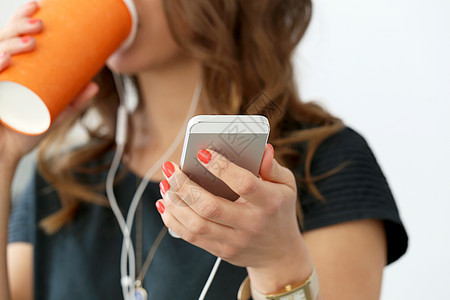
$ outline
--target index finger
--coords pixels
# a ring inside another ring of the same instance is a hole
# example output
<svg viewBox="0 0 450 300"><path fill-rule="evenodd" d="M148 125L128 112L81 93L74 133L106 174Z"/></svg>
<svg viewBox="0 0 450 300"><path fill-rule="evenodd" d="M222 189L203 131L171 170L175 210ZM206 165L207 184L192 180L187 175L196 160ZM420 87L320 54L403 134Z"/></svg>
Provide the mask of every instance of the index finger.
<svg viewBox="0 0 450 300"><path fill-rule="evenodd" d="M254 199L255 200L259 200L264 197L267 197L267 191L263 185L263 181L248 170L239 166L220 153L211 149L203 149L198 152L197 157L204 167L215 176L224 182L236 193L240 196L248 200Z"/></svg>
<svg viewBox="0 0 450 300"><path fill-rule="evenodd" d="M37 24L36 23L34 27L26 26L25 27L22 25L26 24L24 20L30 17L39 9L39 5L34 1L26 4L22 6L15 12L10 20L4 28L0 28L0 41L11 38L15 37L20 34L31 33L38 33L42 28L42 23Z"/></svg>
<svg viewBox="0 0 450 300"><path fill-rule="evenodd" d="M167 193L175 193L182 202L174 203L176 205L180 207L186 206L194 211L202 217L211 221L230 227L235 227L239 222L244 211L240 203L233 202L221 197L214 195L202 187L192 180L174 163L170 162L173 165L174 169L173 173L169 176L163 172L168 182L170 187Z"/></svg>
<svg viewBox="0 0 450 300"><path fill-rule="evenodd" d="M31 1L21 6L16 10L11 19L11 21L17 19L25 17L29 17L35 13L38 9L39 8L39 4L35 1Z"/></svg>

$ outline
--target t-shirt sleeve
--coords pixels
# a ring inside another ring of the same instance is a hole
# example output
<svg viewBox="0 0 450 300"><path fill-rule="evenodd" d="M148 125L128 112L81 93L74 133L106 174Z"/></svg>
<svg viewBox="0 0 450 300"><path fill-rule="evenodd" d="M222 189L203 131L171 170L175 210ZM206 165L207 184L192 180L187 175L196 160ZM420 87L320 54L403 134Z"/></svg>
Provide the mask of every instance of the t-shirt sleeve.
<svg viewBox="0 0 450 300"><path fill-rule="evenodd" d="M8 239L8 243L21 242L26 242L34 244L35 222L35 192L34 194L35 181L33 178L24 191L23 191L14 204L11 212L9 222Z"/></svg>
<svg viewBox="0 0 450 300"><path fill-rule="evenodd" d="M336 173L316 182L316 186L326 201L319 200L300 184L299 193L303 214L303 225L302 230L306 231L347 221L367 219L378 219L384 221L388 248L388 264L396 260L406 252L408 241L408 237L400 218L399 213L389 186L372 152L363 137L348 127L325 140L318 148L313 158L310 172L313 177L323 174L339 166L344 167ZM301 166L296 171L297 175L305 174Z"/></svg>

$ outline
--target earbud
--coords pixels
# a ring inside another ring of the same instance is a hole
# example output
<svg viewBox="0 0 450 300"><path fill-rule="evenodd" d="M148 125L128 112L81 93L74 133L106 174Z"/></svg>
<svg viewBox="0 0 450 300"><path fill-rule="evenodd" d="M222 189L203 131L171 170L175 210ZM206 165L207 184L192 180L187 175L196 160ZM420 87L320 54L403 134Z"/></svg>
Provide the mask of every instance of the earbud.
<svg viewBox="0 0 450 300"><path fill-rule="evenodd" d="M117 115L116 127L116 131L115 140L117 145L125 145L127 137L127 122L128 120L127 115L128 113L124 105L119 105Z"/></svg>
<svg viewBox="0 0 450 300"><path fill-rule="evenodd" d="M128 115L134 112L138 105L139 98L139 94L137 89L133 81L130 76L113 73L114 78L116 86L119 96L120 100L120 104L118 108L117 114L116 127L116 133L115 140L117 145L125 145L127 137L127 133Z"/></svg>
<svg viewBox="0 0 450 300"><path fill-rule="evenodd" d="M127 110L128 113L133 113L136 109L138 105L139 97L138 91L136 86L130 76L124 75L122 75L123 84L124 88L124 105Z"/></svg>

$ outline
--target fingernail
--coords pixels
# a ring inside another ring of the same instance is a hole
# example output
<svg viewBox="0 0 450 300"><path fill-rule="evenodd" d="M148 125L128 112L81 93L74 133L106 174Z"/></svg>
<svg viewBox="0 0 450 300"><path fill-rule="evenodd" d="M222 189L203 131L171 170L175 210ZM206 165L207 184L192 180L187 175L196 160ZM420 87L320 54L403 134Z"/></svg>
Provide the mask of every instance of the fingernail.
<svg viewBox="0 0 450 300"><path fill-rule="evenodd" d="M0 59L4 58L7 54L5 53L7 52L1 52L0 55Z"/></svg>
<svg viewBox="0 0 450 300"><path fill-rule="evenodd" d="M163 194L165 194L170 187L170 185L167 180L164 180L160 182L159 186Z"/></svg>
<svg viewBox="0 0 450 300"><path fill-rule="evenodd" d="M168 162L165 162L162 166L163 171L165 175L169 178L170 178L172 174L173 174L175 170L173 164L171 162L167 161Z"/></svg>
<svg viewBox="0 0 450 300"><path fill-rule="evenodd" d="M21 42L24 43L28 43L30 41L31 37L29 36L25 36L21 38Z"/></svg>
<svg viewBox="0 0 450 300"><path fill-rule="evenodd" d="M38 19L32 18L28 20L28 23L32 25L33 25L39 22L41 20Z"/></svg>
<svg viewBox="0 0 450 300"><path fill-rule="evenodd" d="M201 149L197 154L197 158L202 161L202 162L206 164L209 163L212 157L211 153L205 149Z"/></svg>
<svg viewBox="0 0 450 300"><path fill-rule="evenodd" d="M26 4L29 6L31 6L36 4L36 1L31 1Z"/></svg>
<svg viewBox="0 0 450 300"><path fill-rule="evenodd" d="M163 214L165 210L165 207L161 200L158 200L155 204L155 205L157 209L160 214Z"/></svg>

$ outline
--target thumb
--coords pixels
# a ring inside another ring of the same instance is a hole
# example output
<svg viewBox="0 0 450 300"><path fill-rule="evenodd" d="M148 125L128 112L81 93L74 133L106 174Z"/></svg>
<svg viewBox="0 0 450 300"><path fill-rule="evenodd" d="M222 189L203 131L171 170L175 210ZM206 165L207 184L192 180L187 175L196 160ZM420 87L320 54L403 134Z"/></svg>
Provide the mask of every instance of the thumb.
<svg viewBox="0 0 450 300"><path fill-rule="evenodd" d="M264 180L272 181L271 172L272 167L273 169L274 159L274 150L273 146L269 143L267 143L265 147L260 167L259 173L260 177Z"/></svg>
<svg viewBox="0 0 450 300"><path fill-rule="evenodd" d="M296 185L295 178L292 172L287 168L279 164L274 158L274 149L271 144L267 143L264 152L259 172L260 177L264 180L287 185L294 190L296 189Z"/></svg>

